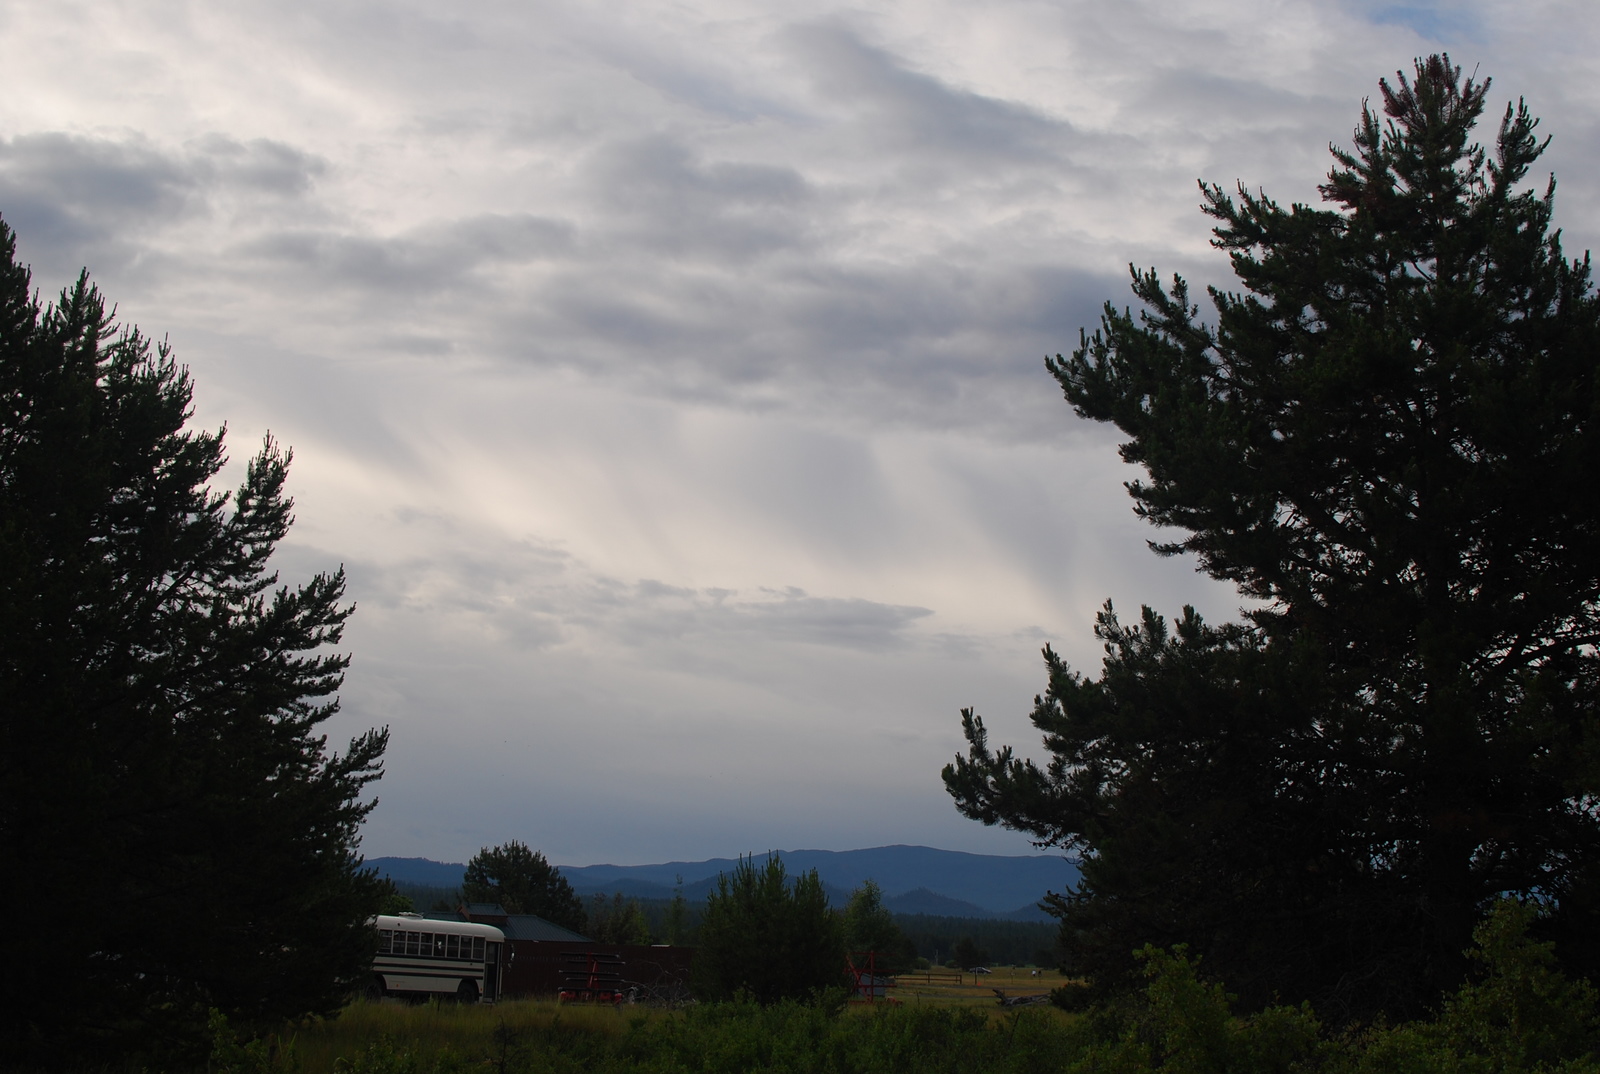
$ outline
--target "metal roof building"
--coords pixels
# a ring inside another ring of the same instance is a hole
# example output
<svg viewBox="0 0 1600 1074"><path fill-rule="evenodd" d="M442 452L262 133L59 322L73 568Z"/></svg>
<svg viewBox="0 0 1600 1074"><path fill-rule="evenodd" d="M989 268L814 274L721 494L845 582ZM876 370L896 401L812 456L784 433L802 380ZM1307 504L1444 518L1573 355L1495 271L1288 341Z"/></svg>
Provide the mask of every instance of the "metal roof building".
<svg viewBox="0 0 1600 1074"><path fill-rule="evenodd" d="M538 942L567 942L590 943L589 938L534 915L524 914L508 914L499 904L472 903L464 905L454 912L442 911L426 912L425 918L434 920L465 921L492 925L504 932L508 940Z"/></svg>

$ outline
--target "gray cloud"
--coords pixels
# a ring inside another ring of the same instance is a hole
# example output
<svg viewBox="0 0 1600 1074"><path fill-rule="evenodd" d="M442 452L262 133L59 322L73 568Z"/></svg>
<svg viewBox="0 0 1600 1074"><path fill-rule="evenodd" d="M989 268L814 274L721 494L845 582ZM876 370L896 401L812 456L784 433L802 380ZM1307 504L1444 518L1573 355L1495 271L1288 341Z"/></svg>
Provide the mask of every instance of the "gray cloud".
<svg viewBox="0 0 1600 1074"><path fill-rule="evenodd" d="M91 217L120 220L161 219L181 215L200 184L194 168L172 154L162 152L139 138L117 141L49 132L15 137L0 144L0 160L10 196L50 197Z"/></svg>
<svg viewBox="0 0 1600 1074"><path fill-rule="evenodd" d="M116 249L120 260L130 257L135 238L148 233L153 225L168 223L191 212L199 199L200 181L193 168L139 139L113 141L48 132L20 135L0 143L0 210L13 228L28 236L30 246L53 254L40 268L61 276L86 263L80 253Z"/></svg>
<svg viewBox="0 0 1600 1074"><path fill-rule="evenodd" d="M1367 17L1377 24L1403 26L1413 30L1424 39L1449 46L1482 41L1484 28L1476 13L1456 4L1433 3L1399 4L1373 2L1362 5Z"/></svg>
<svg viewBox="0 0 1600 1074"><path fill-rule="evenodd" d="M190 165L208 185L242 189L288 198L309 194L315 181L328 172L327 161L285 143L257 138L244 143L214 132L196 139L186 147Z"/></svg>
<svg viewBox="0 0 1600 1074"><path fill-rule="evenodd" d="M479 636L522 653L577 642L580 634L614 645L642 648L704 643L723 646L736 636L742 648L755 644L834 646L867 653L919 643L908 632L913 625L933 614L930 609L851 598L813 596L794 586L745 592L722 588L693 589L646 578L628 583L599 573L563 550L538 541L505 542L482 533L444 555L384 565L360 558L348 564L353 597L382 614L420 616L449 625L453 633ZM399 524L450 528L449 521L414 512L400 512Z"/></svg>
<svg viewBox="0 0 1600 1074"><path fill-rule="evenodd" d="M1546 118L1560 223L1574 253L1597 240L1600 29L1581 0L1521 5L1236 0L957 4L863 10L807 1L765 11L710 3L586 7L559 0L487 0L468 9L425 0L244 1L213 9L29 6L0 0L0 208L47 293L86 264L125 318L171 340L196 375L198 424L229 423L237 450L270 429L296 448L297 527L280 555L287 580L346 561L358 610L346 639L355 658L335 734L385 723L395 744L368 850L453 857L516 836L568 861L647 860L777 846L916 841L1023 852L1021 839L964 822L949 807L936 773L960 745L956 710L976 704L1000 740L1026 747L1044 640L1092 673L1100 654L1088 627L1102 600L1231 615L1238 598L1177 560L1152 560L1125 498L1113 431L1075 421L1040 364L1097 323L1101 302L1128 303L1127 263L1228 285L1193 184L1202 178L1314 201L1330 141L1343 143L1377 80L1442 42Z"/></svg>
<svg viewBox="0 0 1600 1074"><path fill-rule="evenodd" d="M742 162L705 162L694 159L683 144L660 135L603 147L590 162L585 175L594 188L614 245L637 246L671 257L689 257L713 261L723 270L760 255L801 245L809 222L805 213L812 193L804 177L794 168Z"/></svg>
<svg viewBox="0 0 1600 1074"><path fill-rule="evenodd" d="M822 95L863 116L875 136L876 152L904 162L907 153L937 157L956 156L990 169L1002 164L1051 162L1059 158L1062 143L1074 133L1070 125L1025 105L961 89L928 74L912 70L890 53L868 44L842 24L826 23L790 29L788 37Z"/></svg>
<svg viewBox="0 0 1600 1074"><path fill-rule="evenodd" d="M857 598L814 597L795 587L746 594L720 589L694 591L647 581L634 586L627 625L621 636L642 641L662 633L679 640L696 635L754 635L774 642L841 647L857 651L876 651L908 644L907 627L932 614L930 609L886 604Z"/></svg>
<svg viewBox="0 0 1600 1074"><path fill-rule="evenodd" d="M308 229L277 230L243 244L235 253L294 273L303 283L321 290L364 291L392 299L397 291L408 299L420 295L449 300L458 289L482 283L481 274L509 265L559 256L571 249L574 229L564 222L525 214L488 214L432 223L400 235L385 237Z"/></svg>
<svg viewBox="0 0 1600 1074"><path fill-rule="evenodd" d="M214 132L175 147L162 146L138 134L115 138L83 136L58 132L38 132L0 140L0 210L14 229L27 236L29 248L42 251L40 270L62 276L92 262L97 273L119 271L135 260L144 261L151 245L160 243L164 232L213 210L219 201L244 197L283 201L305 197L326 169L325 161L293 146L266 139L237 140Z"/></svg>

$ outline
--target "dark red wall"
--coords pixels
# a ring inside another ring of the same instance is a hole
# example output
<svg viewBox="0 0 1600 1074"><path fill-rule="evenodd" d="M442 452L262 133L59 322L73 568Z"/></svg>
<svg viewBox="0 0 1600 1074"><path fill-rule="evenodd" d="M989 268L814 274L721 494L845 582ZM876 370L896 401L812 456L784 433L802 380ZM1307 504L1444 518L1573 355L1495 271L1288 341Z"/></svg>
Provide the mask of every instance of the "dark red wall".
<svg viewBox="0 0 1600 1074"><path fill-rule="evenodd" d="M577 957L587 958L590 953L618 957L623 961L619 971L624 986L639 985L663 998L686 998L693 948L681 947L625 945L578 942L540 942L509 941L513 954L512 962L502 973L502 993L508 996L553 996L559 992L566 980L563 973L574 965L567 960Z"/></svg>

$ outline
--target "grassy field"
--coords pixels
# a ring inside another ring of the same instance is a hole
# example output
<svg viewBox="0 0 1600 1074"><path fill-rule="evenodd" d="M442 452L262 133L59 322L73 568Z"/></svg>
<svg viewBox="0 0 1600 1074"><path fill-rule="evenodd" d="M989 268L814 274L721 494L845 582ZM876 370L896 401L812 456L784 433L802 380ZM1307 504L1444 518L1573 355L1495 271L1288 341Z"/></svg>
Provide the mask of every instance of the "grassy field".
<svg viewBox="0 0 1600 1074"><path fill-rule="evenodd" d="M936 979L931 982L924 980L922 974L912 973L899 977L897 987L891 990L891 996L904 1004L928 1004L951 1007L1000 1009L994 989L999 989L1009 997L1045 994L1062 983L1062 976L1052 971L1035 971L1029 968L1011 967L996 967L988 974L959 973L953 970L933 970L930 975ZM943 980L952 977L957 978L959 983Z"/></svg>
<svg viewBox="0 0 1600 1074"><path fill-rule="evenodd" d="M1432 1016L1412 1023L1325 1027L1308 1004L1236 1013L1223 984L1203 979L1184 951L1141 950L1145 986L1080 1015L1049 1006L1000 1007L994 990L1013 996L1042 993L1060 979L1018 968L980 975L903 976L891 1004L785 1003L764 1007L748 1002L692 1004L682 1008L562 1006L552 1001L512 1001L492 1007L359 1002L334 1018L267 1041L237 1041L217 1015L212 1026L217 1043L206 1074L819 1074L1218 1074L1383 1074L1458 1071L1510 1074L1598 1074L1600 1065L1600 989L1563 973L1549 944L1526 935L1535 909L1503 902L1478 931L1480 975L1443 1000ZM128 1065L128 1072L160 1069Z"/></svg>
<svg viewBox="0 0 1600 1074"><path fill-rule="evenodd" d="M335 1071L341 1059L347 1067L375 1044L386 1043L390 1052L411 1055L415 1069L431 1070L442 1056L448 1070L459 1060L470 1066L495 1065L525 1040L557 1034L616 1036L667 1016L667 1011L622 1007L563 1005L553 1000L511 1000L492 1005L460 1005L452 1002L415 1004L394 1000L371 1002L359 999L336 1018L304 1027L295 1036L291 1045L301 1070L307 1074Z"/></svg>
<svg viewBox="0 0 1600 1074"><path fill-rule="evenodd" d="M505 1001L492 1006L445 1003L409 1004L394 1000L354 1003L337 1018L304 1026L282 1042L266 1069L296 1070L301 1074L425 1074L472 1071L655 1069L670 1070L736 1070L746 1061L784 1068L769 1052L783 1049L785 1040L806 1041L812 1050L830 1035L836 1048L886 1047L905 1034L931 1040L958 1030L963 1037L1015 1030L1021 1021L1036 1029L1063 1028L1072 1019L1055 1008L1001 1009L993 988L1018 996L1045 992L1056 982L1025 970L997 969L987 976L935 971L933 982L912 973L890 992L894 1003L852 1003L835 1019L820 1011L794 1008L765 1011L737 1004L676 1010L624 1005L620 1007L562 1004L550 999ZM231 1066L242 1074L252 1064L236 1061Z"/></svg>
<svg viewBox="0 0 1600 1074"><path fill-rule="evenodd" d="M1201 979L1182 952L1142 951L1146 987L1094 1012L1076 1016L1049 1006L1000 1008L993 989L1020 996L1056 983L1022 969L936 980L902 978L892 1005L697 1003L677 1010L559 1005L552 1001L512 1001L492 1007L359 1002L337 1018L303 1027L289 1040L221 1044L207 1067L208 1074L838 1074L1137 1074L1151 1071L1256 1074L1389 1074L1407 1072L1476 1071L1509 1074L1596 1074L1600 1069L1600 993L1590 981L1565 978L1548 946L1525 937L1531 910L1497 911L1483 948L1483 976L1445 999L1434 1017L1419 1022L1328 1030L1307 1006L1280 1006L1237 1015L1223 986Z"/></svg>

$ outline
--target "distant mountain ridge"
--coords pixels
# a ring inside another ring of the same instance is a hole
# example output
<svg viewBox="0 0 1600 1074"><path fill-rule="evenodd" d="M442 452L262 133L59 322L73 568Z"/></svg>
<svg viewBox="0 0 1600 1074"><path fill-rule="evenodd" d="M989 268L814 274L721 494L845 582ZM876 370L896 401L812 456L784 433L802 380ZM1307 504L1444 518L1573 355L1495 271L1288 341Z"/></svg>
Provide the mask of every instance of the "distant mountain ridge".
<svg viewBox="0 0 1600 1074"><path fill-rule="evenodd" d="M1036 906L1048 891L1066 891L1078 883L1078 869L1061 857L983 855L918 846L898 845L848 851L799 850L778 852L791 874L816 869L836 906L866 879L873 879L884 892L886 907L897 912L947 916L1042 920L1048 917ZM632 866L560 866L561 872L579 895L620 892L630 897L669 899L681 879L683 894L691 900L702 900L715 886L717 874L734 870L737 859L717 858L704 861ZM446 888L460 887L465 864L437 862L422 858L381 857L366 862L397 881Z"/></svg>

